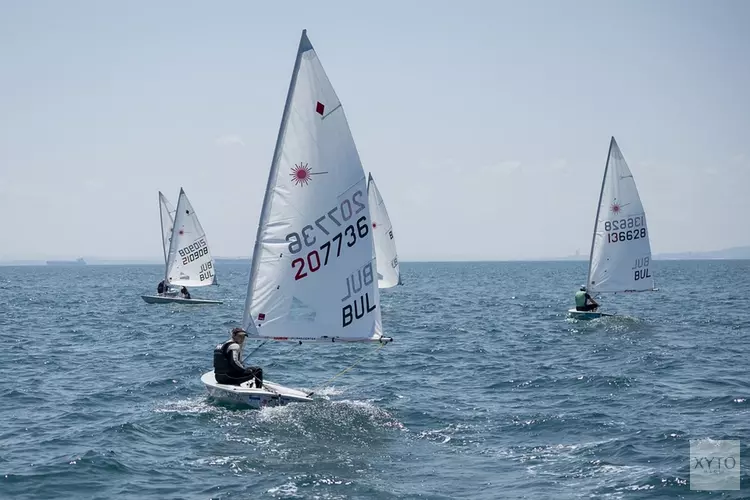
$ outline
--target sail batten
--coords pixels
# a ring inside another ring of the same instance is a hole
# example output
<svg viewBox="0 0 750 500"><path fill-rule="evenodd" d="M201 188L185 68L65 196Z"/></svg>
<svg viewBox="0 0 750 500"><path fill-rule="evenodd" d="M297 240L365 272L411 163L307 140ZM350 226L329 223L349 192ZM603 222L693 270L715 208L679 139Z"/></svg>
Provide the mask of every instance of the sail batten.
<svg viewBox="0 0 750 500"><path fill-rule="evenodd" d="M632 174L614 137L612 136L605 169L596 217L590 257L587 287L590 292L603 293L633 292L654 290L654 279L650 269L651 253L649 236L645 212Z"/></svg>
<svg viewBox="0 0 750 500"><path fill-rule="evenodd" d="M381 337L380 310L366 179L342 106L304 30L301 37L274 152L257 232L242 327L254 338L302 341L359 341L376 340Z"/></svg>
<svg viewBox="0 0 750 500"><path fill-rule="evenodd" d="M371 174L368 179L368 194L371 213L375 255L377 266L379 288L390 288L401 284L400 269L395 243L392 224L388 215L383 199Z"/></svg>

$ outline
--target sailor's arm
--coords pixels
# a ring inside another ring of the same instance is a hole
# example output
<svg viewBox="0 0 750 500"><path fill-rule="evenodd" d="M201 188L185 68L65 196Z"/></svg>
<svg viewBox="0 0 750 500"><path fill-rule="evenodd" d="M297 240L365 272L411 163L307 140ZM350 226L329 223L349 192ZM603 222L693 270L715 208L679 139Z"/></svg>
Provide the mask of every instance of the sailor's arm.
<svg viewBox="0 0 750 500"><path fill-rule="evenodd" d="M231 357L231 361L237 369L245 371L245 367L243 366L242 361L240 357L240 345L234 344L229 347L232 355Z"/></svg>

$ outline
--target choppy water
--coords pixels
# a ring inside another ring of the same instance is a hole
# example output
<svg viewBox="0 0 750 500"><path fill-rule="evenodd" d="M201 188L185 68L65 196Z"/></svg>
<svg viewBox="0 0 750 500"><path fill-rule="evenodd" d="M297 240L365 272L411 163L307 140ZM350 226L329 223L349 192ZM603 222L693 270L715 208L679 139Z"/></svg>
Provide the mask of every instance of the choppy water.
<svg viewBox="0 0 750 500"><path fill-rule="evenodd" d="M746 458L750 441L750 381L747 370L750 347L750 261L656 262L654 267L660 292L607 297L603 304L627 316L590 322L566 321L564 314L585 274L586 263L457 263L403 264L405 286L382 292L385 331L397 339L333 383L318 402L252 411L221 407L208 402L198 377L211 367L211 350L242 317L248 267L226 264L217 266L221 287L194 291L195 296L223 298L223 306L146 305L138 295L152 291L160 278L160 266L0 267L0 473L0 498L160 498L381 498L748 498L750 481L745 462L740 491L704 493L689 490L689 439L740 439ZM272 344L263 348L256 359L270 380L312 389L374 347Z"/></svg>

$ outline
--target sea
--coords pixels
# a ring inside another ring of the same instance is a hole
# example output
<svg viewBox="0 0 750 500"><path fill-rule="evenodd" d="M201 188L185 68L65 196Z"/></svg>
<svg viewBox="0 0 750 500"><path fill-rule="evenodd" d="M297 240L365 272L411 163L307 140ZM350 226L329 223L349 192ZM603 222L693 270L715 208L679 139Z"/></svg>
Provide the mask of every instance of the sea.
<svg viewBox="0 0 750 500"><path fill-rule="evenodd" d="M247 264L217 263L219 286L192 290L194 297L223 299L221 306L147 305L139 296L154 292L164 269L160 266L0 267L0 499L531 499L750 498L750 376L750 260L742 261L655 261L651 267L659 291L602 296L601 305L619 316L586 322L565 318L586 273L587 262L402 263L403 286L380 291L384 331L395 340L383 348L368 344L293 345L269 342L252 355L251 363L262 366L267 380L318 392L313 403L255 410L217 404L208 399L199 376L212 368L212 350L241 321L249 272ZM738 490L700 490L693 477L700 472L690 447L723 440L740 441L736 467L725 460L717 474L736 475ZM325 383L355 363L352 369Z"/></svg>

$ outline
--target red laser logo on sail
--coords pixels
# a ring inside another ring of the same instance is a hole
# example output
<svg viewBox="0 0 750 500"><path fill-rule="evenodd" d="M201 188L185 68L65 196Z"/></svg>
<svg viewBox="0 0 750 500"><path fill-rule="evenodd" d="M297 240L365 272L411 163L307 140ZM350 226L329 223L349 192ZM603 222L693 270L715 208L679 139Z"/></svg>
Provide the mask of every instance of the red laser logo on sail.
<svg viewBox="0 0 750 500"><path fill-rule="evenodd" d="M302 162L296 165L291 169L291 173L289 174L292 178L292 182L298 186L305 186L309 184L313 175L325 174L329 172L312 172L312 169L308 165L308 163Z"/></svg>
<svg viewBox="0 0 750 500"><path fill-rule="evenodd" d="M292 181L297 185L306 185L310 182L311 176L311 170L307 163L294 164L296 165L292 169L290 176L292 177Z"/></svg>
<svg viewBox="0 0 750 500"><path fill-rule="evenodd" d="M616 202L612 204L610 208L613 213L618 215L621 209L621 205L618 203Z"/></svg>

